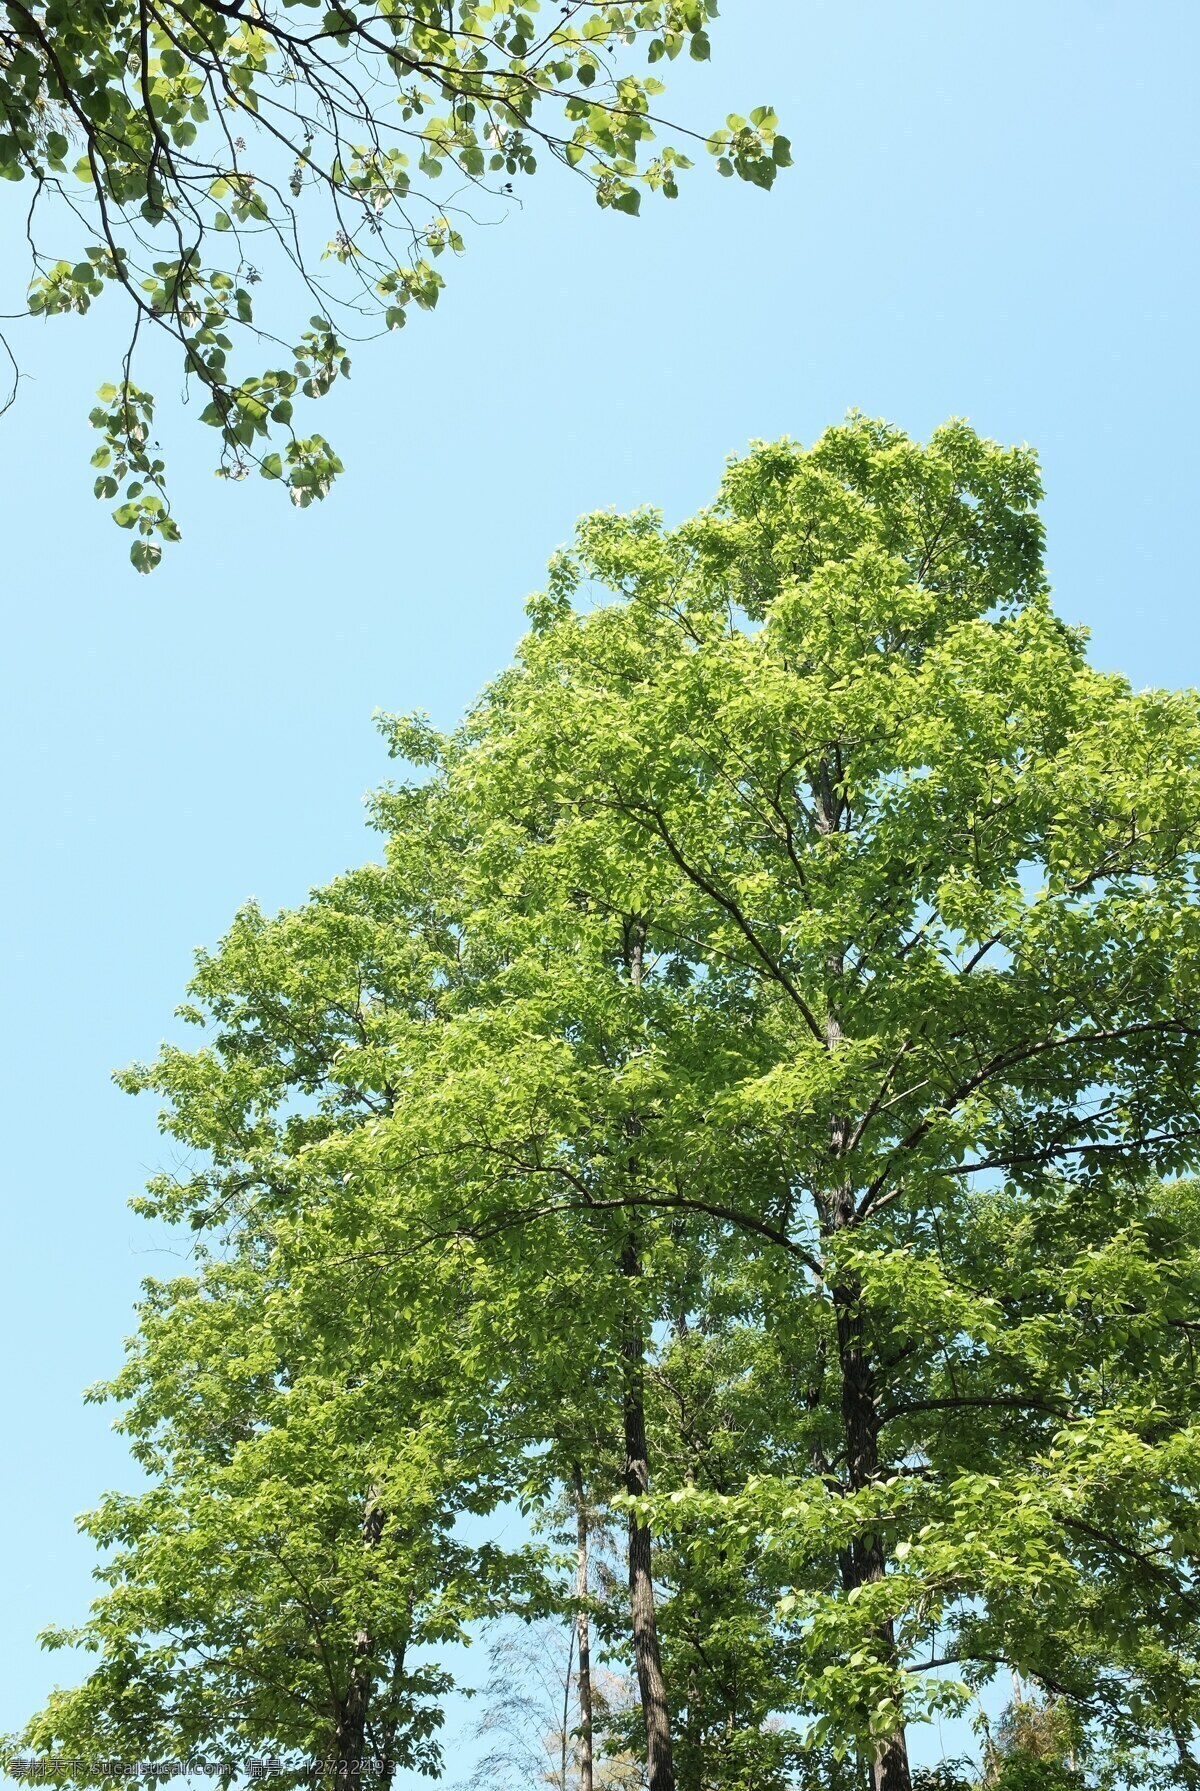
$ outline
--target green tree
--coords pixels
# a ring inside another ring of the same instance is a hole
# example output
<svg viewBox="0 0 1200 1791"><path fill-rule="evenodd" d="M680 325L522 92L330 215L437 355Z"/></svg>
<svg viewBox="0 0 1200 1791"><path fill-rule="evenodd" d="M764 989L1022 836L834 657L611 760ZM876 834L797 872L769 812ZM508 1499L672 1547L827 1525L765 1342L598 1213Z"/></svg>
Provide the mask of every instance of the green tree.
<svg viewBox="0 0 1200 1791"><path fill-rule="evenodd" d="M397 1767L437 1772L443 1695L452 1682L437 1655L481 1617L545 1605L538 1551L462 1541L455 1525L518 1496L521 1447L507 1442L499 1403L476 1403L491 1387L456 1350L472 1291L455 1259L422 1269L432 1319L425 1329L363 1287L349 1313L318 1274L305 1302L286 1281L277 1232L284 1211L303 1229L304 1204L293 1205L295 1169L317 1139L370 1117L379 1097L336 1073L346 1037L358 1038L368 1009L364 980L414 1016L435 983L439 940L410 940L381 896L382 878L371 868L325 891L304 911L271 928L249 914L234 928L223 962L202 958L196 991L208 1004L216 1035L201 1053L167 1052L162 1073L176 1093L168 1125L197 1165L194 1176L158 1176L136 1203L144 1212L192 1216L198 1272L167 1283L148 1282L125 1368L91 1395L124 1404L120 1425L152 1483L143 1493L109 1495L81 1523L107 1557L96 1574L105 1588L82 1627L45 1633L47 1647L80 1646L100 1659L80 1688L56 1692L23 1737L36 1751L93 1763L73 1775L82 1783L104 1780L106 1760L276 1758L279 1785L317 1781L342 1791L389 1784Z"/></svg>
<svg viewBox="0 0 1200 1791"><path fill-rule="evenodd" d="M670 532L653 513L591 518L553 571L517 660L448 739L417 719L387 723L392 747L417 773L377 799L387 856L272 920L249 908L197 971L189 1015L207 1028L200 1050L169 1049L128 1082L162 1094L166 1131L197 1158L194 1173L153 1183L145 1203L269 1274L274 1328L337 1414L348 1364L372 1387L402 1362L417 1394L397 1412L371 1408L380 1451L452 1465L430 1481L482 1522L549 1516L585 1489L588 1509L620 1514L625 1585L576 1593L577 1537L556 1561L491 1573L491 1611L592 1619L606 1658L633 1666L639 1705L607 1738L635 1749L652 1791L748 1791L787 1781L908 1791L907 1725L1011 1667L1110 1759L1154 1758L1168 1783L1194 1782L1189 1738L1200 1711L1196 1504L1200 1459L1192 1349L1200 1315L1200 1203L1185 1173L1200 1157L1195 1091L1200 1012L1195 854L1200 814L1200 716L1194 695L1142 691L1088 667L1082 635L1053 615L1042 571L1036 464L950 424L925 445L856 417L813 447L763 446L729 468L716 507ZM374 1466L362 1459L343 1528L357 1555ZM247 1454L282 1447L281 1413Z"/></svg>
<svg viewBox="0 0 1200 1791"><path fill-rule="evenodd" d="M28 309L37 316L84 312L109 288L129 309L130 339L119 378L99 393L96 495L116 502L115 521L136 533L131 557L146 572L179 532L167 502L164 462L154 439L154 400L134 379L144 339L165 333L221 442L220 473L238 479L256 468L303 506L326 494L341 465L325 438L293 426L298 402L321 397L351 370L347 343L403 326L412 307L432 308L444 283L438 258L461 252L467 217L502 207L542 160L558 162L592 184L599 205L635 215L644 190L676 196L678 176L691 164L678 142L657 143L659 81L644 68L682 54L706 60L716 0L574 0L542 10L538 0L413 0L395 3L215 0L6 0L0 12L0 176L28 184L33 267ZM671 134L711 152L720 170L767 188L790 155L770 108L760 107L708 134L671 127ZM74 241L65 258L42 250L46 233Z"/></svg>
<svg viewBox="0 0 1200 1791"><path fill-rule="evenodd" d="M1144 1242L1135 1218L1051 1261L1063 1302L1052 1318L1007 1299L1002 1263L978 1259L994 1198L1037 1231L1054 1207L1113 1216L1122 1189L1196 1161L1197 915L1194 880L1200 735L1194 695L1134 691L1086 665L1083 636L1053 615L1044 583L1034 459L948 425L926 446L857 418L807 451L764 447L729 470L716 509L670 532L651 514L592 518L556 569L519 662L441 754L445 782L475 808L471 875L540 933L555 988L607 927L610 957L635 927L656 986L639 991L644 1031L635 1048L637 1157L580 1117L597 1105L576 1050L558 1088L544 1058L512 1102L493 1084L485 1129L451 1086L436 1122L447 1148L522 1167L494 1186L492 1217L552 1210L548 1178L570 1208L708 1214L716 1250L736 1231L803 1269L813 1317L795 1370L809 1376L815 1473L762 1480L732 1499L687 1486L636 1508L663 1521L688 1502L710 1531L724 1509L734 1535L770 1534L794 1588L783 1604L803 1620L808 1664L797 1691L838 1745L872 1748L879 1791L907 1786L906 1720L961 1693L933 1668L1016 1662L1050 1684L1043 1637L1097 1623L1082 1649L1096 1696L1102 1679L1129 1713L1155 1688L1158 1730L1195 1710L1192 1502L1197 1448L1190 1399L1177 1385L1195 1307L1191 1237L1146 1272L1144 1321L1157 1339L1162 1377L1134 1378L1137 1327L1119 1309L1093 1334L1077 1307L1096 1255L1136 1281ZM584 613L572 601L585 588L607 599ZM521 1022L526 1062L539 1020ZM691 1040L676 1023L690 1002Z"/></svg>
<svg viewBox="0 0 1200 1791"><path fill-rule="evenodd" d="M469 1549L451 1534L471 1470L456 1450L453 1423L438 1411L439 1388L417 1384L412 1356L329 1381L292 1363L271 1316L272 1284L240 1257L232 1263L209 1262L200 1276L147 1286L137 1343L123 1372L94 1395L129 1401L122 1425L153 1484L136 1495L109 1494L80 1524L107 1556L96 1575L105 1588L83 1626L45 1633L44 1646L79 1646L100 1659L79 1689L55 1692L25 1738L38 1752L68 1755L76 1782L97 1784L113 1773L105 1761L221 1759L234 1774L243 1755L267 1756L278 1763L266 1776L281 1785L310 1781L315 1761L338 1791L388 1786L398 1766L434 1772L440 1764L441 1697L452 1681L432 1654L488 1608L488 1589L502 1568L493 1551Z"/></svg>

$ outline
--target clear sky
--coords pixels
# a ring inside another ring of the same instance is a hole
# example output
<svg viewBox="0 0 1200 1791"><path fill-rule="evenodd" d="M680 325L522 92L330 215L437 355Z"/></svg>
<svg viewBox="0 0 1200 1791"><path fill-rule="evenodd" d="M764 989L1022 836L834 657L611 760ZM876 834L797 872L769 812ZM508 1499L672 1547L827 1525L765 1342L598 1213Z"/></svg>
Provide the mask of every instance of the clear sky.
<svg viewBox="0 0 1200 1791"><path fill-rule="evenodd" d="M663 104L707 129L729 110L774 104L797 162L768 196L696 167L676 205L648 203L639 221L597 212L581 186L552 172L530 184L525 211L472 238L436 313L358 355L352 384L313 415L348 467L329 502L298 514L258 480L233 488L208 476L214 438L162 401L184 541L150 580L132 574L124 537L90 496L90 395L117 367L116 323L61 319L14 337L27 379L4 421L8 570L3 1068L5 1231L0 1731L23 1722L56 1677L34 1634L85 1609L92 1555L71 1524L103 1487L133 1480L107 1412L82 1405L81 1388L115 1368L139 1279L171 1265L124 1201L167 1155L150 1106L115 1092L108 1074L168 1033L195 946L215 940L246 896L278 907L371 852L360 796L388 770L372 711L423 707L444 725L510 654L545 559L585 509L653 503L680 518L712 496L724 457L755 437L812 436L854 406L922 434L953 413L1003 441L1031 441L1044 457L1051 566L1063 614L1092 627L1095 660L1143 684L1200 682L1196 611L1197 187L1200 6L1176 0L725 0L710 69L686 71ZM10 281L20 273L21 190L0 194L0 240Z"/></svg>

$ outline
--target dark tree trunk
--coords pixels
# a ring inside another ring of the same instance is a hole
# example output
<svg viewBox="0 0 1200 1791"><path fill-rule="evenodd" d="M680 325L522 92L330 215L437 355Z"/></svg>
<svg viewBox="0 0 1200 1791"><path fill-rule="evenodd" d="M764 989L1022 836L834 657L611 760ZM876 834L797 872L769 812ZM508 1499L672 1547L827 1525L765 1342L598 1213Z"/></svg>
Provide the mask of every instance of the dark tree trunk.
<svg viewBox="0 0 1200 1791"><path fill-rule="evenodd" d="M841 1374L841 1409L848 1478L854 1491L869 1485L879 1476L879 1427L875 1385L864 1344L860 1289L849 1277L833 1290ZM870 1775L873 1791L912 1791L905 1730L901 1727L878 1741ZM847 1589L880 1581L886 1572L882 1540L876 1535L859 1536L842 1558L842 1573ZM894 1627L889 1621L878 1634L886 1658L896 1658Z"/></svg>
<svg viewBox="0 0 1200 1791"><path fill-rule="evenodd" d="M576 1593L578 1607L576 1621L578 1663L577 1674L579 1713L579 1791L593 1791L593 1718L590 1649L590 1622L587 1604L589 1593L589 1534L582 1476L577 1466L574 1473L577 1543Z"/></svg>
<svg viewBox="0 0 1200 1791"><path fill-rule="evenodd" d="M650 1527L631 1512L628 1535L628 1555L630 1606L636 1670L647 1740L648 1791L675 1791L670 1722L659 1642L652 1571L652 1539ZM632 1284L641 1273L636 1232L631 1227L622 1256L622 1271L630 1284L629 1314L623 1346L625 1377L623 1404L626 1491L633 1497L643 1497L650 1487L644 1404L644 1338L634 1302Z"/></svg>
<svg viewBox="0 0 1200 1791"><path fill-rule="evenodd" d="M833 1290L841 1381L842 1428L849 1484L854 1491L866 1487L877 1478L879 1466L879 1425L875 1383L865 1340L860 1286L848 1277ZM809 777L821 833L835 835L850 818L839 758L836 764L823 760ZM872 1791L912 1791L905 1730L901 1727L877 1741L871 1772ZM839 1560L846 1589L882 1580L886 1568L881 1537L860 1535ZM841 985L845 972L845 954L838 948L827 959L828 981L824 1044L832 1057L843 1044ZM856 1198L852 1184L844 1179L828 1196L822 1216L823 1226L834 1233L853 1223ZM851 1146L851 1128L846 1116L835 1116L831 1123L830 1154L836 1168L844 1173L846 1156ZM896 1660L895 1628L889 1621L877 1635L885 1659Z"/></svg>
<svg viewBox="0 0 1200 1791"><path fill-rule="evenodd" d="M631 1511L628 1534L628 1572L635 1665L646 1734L648 1791L675 1791L670 1719L661 1660L652 1572L652 1536L650 1528ZM637 1499L650 1490L644 1395L645 1342L635 1286L641 1274L639 1232L635 1217L626 1232L620 1267L626 1283L626 1311L622 1350L624 1360L623 1415L626 1491ZM643 915L624 917L622 953L632 991L641 990L648 926ZM631 1181L637 1182L638 1169L636 1154L631 1154L628 1166ZM642 1131L639 1118L631 1116L629 1123L631 1141Z"/></svg>
<svg viewBox="0 0 1200 1791"><path fill-rule="evenodd" d="M346 1690L339 1709L335 1740L335 1768L334 1791L363 1791L367 1716L374 1676L371 1660L374 1649L373 1637L364 1626L356 1630ZM363 1543L368 1547L376 1547L382 1534L385 1515L376 1489L372 1488L367 1496L362 1524Z"/></svg>
<svg viewBox="0 0 1200 1791"><path fill-rule="evenodd" d="M361 1664L362 1657L369 1652L370 1636L360 1629L355 1638L355 1656L337 1727L336 1748L335 1791L362 1791L362 1771L365 1748L366 1714L370 1689L368 1676Z"/></svg>
<svg viewBox="0 0 1200 1791"><path fill-rule="evenodd" d="M391 1713L382 1726L382 1742L379 1767L375 1780L376 1791L390 1791L397 1767L395 1744L397 1725L396 1707L404 1677L406 1650L406 1643L394 1653L391 1686ZM407 1607L410 1613L412 1607L410 1599Z"/></svg>

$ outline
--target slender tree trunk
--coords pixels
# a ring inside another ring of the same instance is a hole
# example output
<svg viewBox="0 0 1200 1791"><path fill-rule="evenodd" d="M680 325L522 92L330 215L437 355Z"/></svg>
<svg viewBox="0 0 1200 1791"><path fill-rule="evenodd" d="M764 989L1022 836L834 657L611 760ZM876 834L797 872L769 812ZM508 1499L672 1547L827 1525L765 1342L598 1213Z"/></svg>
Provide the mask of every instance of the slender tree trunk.
<svg viewBox="0 0 1200 1791"><path fill-rule="evenodd" d="M865 1345L860 1286L850 1277L833 1289L838 1338L843 1436L850 1487L856 1491L873 1483L879 1467L879 1425L874 1380ZM912 1791L905 1730L902 1726L877 1741L870 1774L873 1791ZM850 816L839 768L824 760L809 777L821 832L835 835ZM858 1537L841 1558L841 1572L848 1589L883 1579L886 1563L880 1536ZM838 948L827 959L828 984L825 1027L825 1046L832 1057L842 1045L843 1033L840 983L845 973L845 954ZM836 1233L853 1222L855 1201L853 1185L843 1180L828 1199L823 1221ZM846 1116L835 1116L831 1123L830 1154L836 1167L842 1165L850 1144L851 1128ZM889 1621L878 1634L885 1658L896 1659L895 1628Z"/></svg>
<svg viewBox="0 0 1200 1791"><path fill-rule="evenodd" d="M659 1642L652 1571L652 1537L650 1527L631 1512L628 1535L628 1557L630 1606L636 1668L647 1739L648 1791L675 1791L670 1722ZM632 1297L632 1288L623 1350L626 1371L623 1404L626 1491L633 1497L645 1496L650 1486L644 1403L644 1340ZM631 1226L622 1257L622 1271L631 1284L641 1272L636 1232Z"/></svg>
<svg viewBox="0 0 1200 1791"><path fill-rule="evenodd" d="M578 1608L576 1620L578 1668L577 1675L579 1714L579 1791L593 1791L593 1717L590 1649L590 1621L587 1603L589 1592L589 1531L582 1476L577 1466L574 1473L577 1543L576 1594Z"/></svg>
<svg viewBox="0 0 1200 1791"><path fill-rule="evenodd" d="M365 1750L366 1715L370 1688L368 1675L361 1663L364 1656L370 1652L370 1637L364 1629L356 1633L354 1659L338 1722L336 1740L335 1791L362 1791L362 1769Z"/></svg>
<svg viewBox="0 0 1200 1791"><path fill-rule="evenodd" d="M404 1677L407 1644L403 1644L394 1654L391 1684L391 1713L382 1727L382 1745L379 1770L376 1781L377 1791L390 1791L396 1770L395 1740L397 1725L396 1704ZM412 1602L410 1598L407 1608L411 1615Z"/></svg>
<svg viewBox="0 0 1200 1791"><path fill-rule="evenodd" d="M652 1571L652 1536L650 1528L631 1512L628 1535L628 1571L635 1663L647 1741L648 1791L675 1791L670 1719L662 1668ZM627 1229L620 1267L626 1282L626 1315L622 1349L624 1361L623 1416L626 1491L637 1499L650 1490L644 1395L645 1340L636 1298L636 1283L641 1273L638 1221L635 1216ZM646 917L631 914L624 919L622 952L631 987L635 993L642 987L647 929ZM635 1115L629 1121L630 1137L637 1138L642 1126ZM636 1181L639 1167L634 1153L628 1164L631 1180Z"/></svg>
<svg viewBox="0 0 1200 1791"><path fill-rule="evenodd" d="M345 1693L339 1710L335 1738L335 1791L362 1791L366 1738L367 1714L373 1680L370 1658L374 1649L373 1637L365 1627L360 1627L355 1634L352 1659ZM382 1534L385 1516L376 1487L367 1494L362 1525L362 1536L365 1547L376 1547Z"/></svg>
<svg viewBox="0 0 1200 1791"><path fill-rule="evenodd" d="M560 1781L561 1791L568 1791L568 1765L570 1736L569 1723L571 1686L573 1674L577 1627L572 1623L569 1630L569 1649L563 1687L563 1700L560 1745Z"/></svg>
<svg viewBox="0 0 1200 1791"><path fill-rule="evenodd" d="M879 1467L879 1426L874 1381L865 1351L859 1286L848 1277L833 1290L841 1371L841 1408L848 1477L853 1491L866 1487L877 1478ZM877 1741L871 1780L873 1791L912 1791L905 1729L901 1727ZM874 1535L857 1537L842 1559L843 1578L848 1588L881 1581L886 1571L882 1540ZM886 1658L895 1658L896 1647L894 1627L889 1620L878 1633Z"/></svg>

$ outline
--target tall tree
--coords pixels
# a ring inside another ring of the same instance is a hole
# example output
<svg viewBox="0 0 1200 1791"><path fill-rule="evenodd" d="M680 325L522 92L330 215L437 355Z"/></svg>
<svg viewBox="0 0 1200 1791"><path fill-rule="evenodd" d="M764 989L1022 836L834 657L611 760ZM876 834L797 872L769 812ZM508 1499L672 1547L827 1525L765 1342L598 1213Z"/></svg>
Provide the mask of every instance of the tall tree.
<svg viewBox="0 0 1200 1791"><path fill-rule="evenodd" d="M855 418L807 450L781 443L730 467L715 508L671 532L652 513L592 518L553 570L519 657L449 739L418 719L388 723L393 750L420 769L376 802L387 856L272 921L249 908L198 970L190 1015L209 1030L200 1050L169 1049L129 1081L165 1096L164 1126L200 1160L193 1175L151 1187L152 1210L227 1235L231 1260L270 1277L273 1322L337 1415L349 1363L371 1388L411 1361L414 1403L370 1408L383 1460L450 1462L430 1480L485 1526L512 1511L548 1512L581 1484L627 1526L623 1606L597 1598L596 1632L637 1671L638 1708L625 1730L657 1791L758 1791L792 1777L845 1789L866 1761L875 1791L906 1791L909 1724L1011 1667L1086 1730L1159 1756L1168 1783L1192 1784L1191 1732L1200 1713L1199 1430L1191 1352L1200 1317L1200 1207L1184 1172L1199 1159L1200 922L1194 864L1200 818L1200 715L1194 695L1140 692L1087 666L1083 637L1054 616L1044 583L1034 461L951 424L926 445ZM569 1556L545 1576L537 1560L492 1574L498 1609L570 1620L583 1610ZM379 1560L367 1533L383 1480L364 1454L342 1530L355 1559ZM243 1459L282 1446L284 1403Z"/></svg>
<svg viewBox="0 0 1200 1791"><path fill-rule="evenodd" d="M700 1114L676 1077L642 1110L640 1146L672 1169L637 1195L650 1206L725 1205L727 1220L802 1264L824 1326L817 1410L837 1417L820 1475L783 1493L783 1512L823 1550L836 1538L837 1585L809 1586L803 1548L793 1558L823 1722L874 1749L877 1791L906 1791L905 1715L919 1704L918 1640L950 1622L953 1658L976 1658L975 1601L985 1601L998 1658L1033 1649L1020 1600L1116 1580L1139 1618L1110 1659L1145 1682L1173 1622L1193 1623L1187 1568L1160 1564L1160 1547L1191 1561L1191 1522L1177 1489L1195 1473L1190 1401L1155 1407L1047 1385L1059 1365L1033 1349L1039 1329L947 1262L947 1244L992 1182L1035 1224L1048 1201L1111 1203L1114 1184L1191 1165L1200 1147L1195 1091L1200 1015L1195 854L1200 823L1200 723L1192 693L1140 692L1086 665L1083 636L1053 615L1044 583L1035 462L951 424L924 446L858 418L805 452L785 442L730 468L716 509L670 532L651 514L593 518L557 569L520 662L446 757L505 818L496 835L530 886L540 877L600 913L645 915L648 953L712 1011L737 1001L719 1097ZM944 1458L930 1445L940 1412L1025 1421L1025 1455L994 1482L943 1430ZM775 1167L729 1190L730 1137ZM611 600L584 614L571 601L586 580ZM565 1192L576 1172L567 1138L555 1142ZM1159 1708L1192 1698L1188 1668ZM785 1522L766 1494L754 1493L763 1522Z"/></svg>
<svg viewBox="0 0 1200 1791"><path fill-rule="evenodd" d="M135 535L131 557L146 572L179 532L166 497L164 462L154 438L154 401L134 378L144 339L165 333L221 442L220 473L237 479L256 469L303 506L325 495L342 466L326 439L293 426L298 403L320 397L351 370L347 343L403 326L411 307L432 308L444 283L438 258L461 252L467 221L502 208L542 160L558 162L592 184L600 206L634 214L646 189L674 197L693 140L715 157L720 171L768 188L790 154L769 107L730 117L712 134L668 127L678 142L654 143L663 125L653 109L663 85L644 69L682 54L705 60L717 0L574 0L542 10L538 0L386 0L382 6L346 0L322 9L315 0L6 0L0 11L0 176L29 185L28 228L32 259L29 311L42 316L84 312L109 288L127 307L131 332L119 378L99 393L96 492Z"/></svg>

